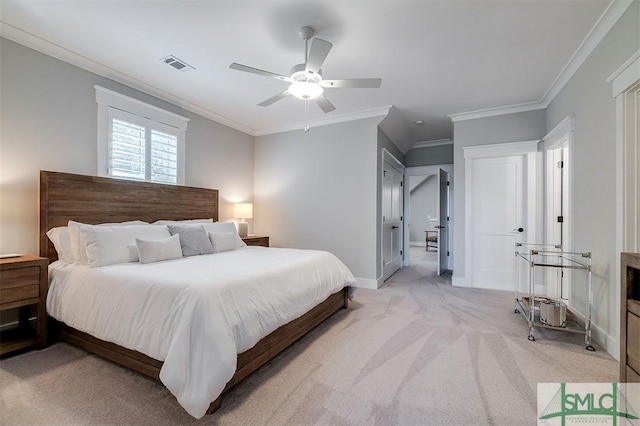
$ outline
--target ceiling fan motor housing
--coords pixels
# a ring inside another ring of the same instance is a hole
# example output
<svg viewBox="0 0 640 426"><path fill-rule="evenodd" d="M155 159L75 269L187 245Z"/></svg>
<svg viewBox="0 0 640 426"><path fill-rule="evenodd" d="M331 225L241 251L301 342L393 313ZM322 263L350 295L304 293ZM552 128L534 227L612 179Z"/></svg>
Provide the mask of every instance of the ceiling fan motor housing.
<svg viewBox="0 0 640 426"><path fill-rule="evenodd" d="M322 80L322 73L319 69L317 73L309 72L305 72L306 64L297 64L290 69L290 75L291 79L295 82L302 81L314 83L319 84Z"/></svg>

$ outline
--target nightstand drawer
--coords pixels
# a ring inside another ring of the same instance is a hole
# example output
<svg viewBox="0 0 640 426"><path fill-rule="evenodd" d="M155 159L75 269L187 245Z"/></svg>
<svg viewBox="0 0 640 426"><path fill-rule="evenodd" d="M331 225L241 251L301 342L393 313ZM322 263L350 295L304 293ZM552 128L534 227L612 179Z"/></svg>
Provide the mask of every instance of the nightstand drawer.
<svg viewBox="0 0 640 426"><path fill-rule="evenodd" d="M269 236L251 235L250 236L242 237L242 240L249 246L258 246L269 247Z"/></svg>
<svg viewBox="0 0 640 426"><path fill-rule="evenodd" d="M627 365L632 368L637 372L640 371L640 318L629 311L627 314L627 330L626 353Z"/></svg>
<svg viewBox="0 0 640 426"><path fill-rule="evenodd" d="M8 303L26 299L39 298L39 293L40 271L39 267L27 267L14 269L4 270L0 272L0 282L2 282L2 286L0 290L0 304Z"/></svg>
<svg viewBox="0 0 640 426"><path fill-rule="evenodd" d="M35 285L23 286L18 287L10 288L0 290L0 304L3 304L22 300L31 299L37 299L39 296L39 285Z"/></svg>

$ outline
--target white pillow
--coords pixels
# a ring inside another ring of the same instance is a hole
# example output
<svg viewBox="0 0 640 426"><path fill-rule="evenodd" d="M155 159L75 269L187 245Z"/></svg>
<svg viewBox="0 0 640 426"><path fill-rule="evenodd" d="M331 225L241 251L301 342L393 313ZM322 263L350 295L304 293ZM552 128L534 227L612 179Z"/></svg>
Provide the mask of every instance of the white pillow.
<svg viewBox="0 0 640 426"><path fill-rule="evenodd" d="M122 226L135 225L142 225L147 224L147 222L141 221L129 221L117 223L104 223L96 225L90 225L70 220L68 223L68 228L73 258L73 262L85 265L88 263L85 248L85 243L82 239L80 229L84 226L109 226L118 225Z"/></svg>
<svg viewBox="0 0 640 426"><path fill-rule="evenodd" d="M154 262L179 258L183 257L179 236L178 234L177 234L165 239L155 240L145 240L136 238L136 243L140 262L144 264Z"/></svg>
<svg viewBox="0 0 640 426"><path fill-rule="evenodd" d="M199 219L177 220L179 221L171 220L160 220L153 222L153 224L160 225L167 225L172 224L170 225L183 224L189 224L194 223L192 224L201 223L212 223L213 219L211 218L207 218L209 219Z"/></svg>
<svg viewBox="0 0 640 426"><path fill-rule="evenodd" d="M227 233L219 234L210 232L209 237L213 246L214 252L215 253L232 250L237 248L246 246L246 244L239 236L237 232L231 233Z"/></svg>
<svg viewBox="0 0 640 426"><path fill-rule="evenodd" d="M157 240L169 238L171 236L167 228L161 225L150 225L128 225L100 226L86 225L82 226L80 230L81 238L85 243L86 254L87 258L87 264L91 267L103 266L120 263L135 262L139 260L137 248L136 239L144 239Z"/></svg>
<svg viewBox="0 0 640 426"><path fill-rule="evenodd" d="M73 253L71 245L71 241L68 227L64 226L65 227L58 227L50 229L46 234L53 244L58 255L59 260L65 263L70 263L74 261Z"/></svg>
<svg viewBox="0 0 640 426"><path fill-rule="evenodd" d="M238 234L235 224L232 222L215 222L211 223L203 224L204 229L209 233L221 234L234 233Z"/></svg>

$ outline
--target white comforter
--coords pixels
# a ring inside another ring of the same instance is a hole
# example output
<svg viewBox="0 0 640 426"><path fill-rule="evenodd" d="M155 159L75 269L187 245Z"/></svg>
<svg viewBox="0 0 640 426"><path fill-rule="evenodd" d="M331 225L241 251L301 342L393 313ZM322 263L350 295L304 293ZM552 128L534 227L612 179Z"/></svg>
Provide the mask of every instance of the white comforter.
<svg viewBox="0 0 640 426"><path fill-rule="evenodd" d="M50 285L47 301L47 311L54 318L98 338L137 351L164 362L159 378L189 414L197 418L204 415L210 403L218 397L235 372L237 355L252 347L262 338L282 325L302 315L332 294L356 281L350 271L331 253L320 251L252 247L247 247L225 252L148 264L131 263L92 268L79 265L64 265L56 261L50 267Z"/></svg>

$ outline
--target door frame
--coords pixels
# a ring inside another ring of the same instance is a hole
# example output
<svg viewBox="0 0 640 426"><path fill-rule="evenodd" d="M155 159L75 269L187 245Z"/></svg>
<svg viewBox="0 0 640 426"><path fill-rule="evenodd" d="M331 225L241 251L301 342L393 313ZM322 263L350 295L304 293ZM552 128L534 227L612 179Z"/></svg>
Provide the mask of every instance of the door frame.
<svg viewBox="0 0 640 426"><path fill-rule="evenodd" d="M574 245L573 242L572 221L574 208L574 183L573 174L574 152L574 117L572 113L564 119L542 139L542 148L544 152L545 184L544 192L545 192L544 234L545 242L550 244L549 237L549 222L552 218L549 215L549 207L547 201L547 187L551 172L548 167L548 157L549 151L566 146L568 147L569 153L569 157L567 167L567 172L569 183L568 212L564 215L569 217L570 219L567 225L568 244L562 247L564 251L571 251Z"/></svg>
<svg viewBox="0 0 640 426"><path fill-rule="evenodd" d="M551 151L560 148L567 147L569 157L566 161L566 174L568 178L568 188L567 211L563 213L563 217L568 218L563 224L566 228L567 241L563 241L562 250L572 252L574 245L574 240L573 225L574 219L573 215L574 209L574 141L575 119L573 114L570 114L543 137L542 142L542 148L544 155L544 211L542 215L544 219L544 241L547 245L552 243L552 227L551 222L553 219L552 205L549 201L549 180L553 178L552 171L549 156ZM571 308L571 269L561 271L564 275L564 283L568 296L567 303ZM547 289L550 289L548 285L552 279L552 274L557 272L549 268L544 275L547 281L545 284Z"/></svg>
<svg viewBox="0 0 640 426"><path fill-rule="evenodd" d="M640 229L625 229L627 223L626 219L628 214L640 205L640 200L637 195L637 190L625 182L625 175L630 174L635 177L637 182L640 177L640 166L636 165L635 170L629 170L628 164L624 161L627 153L640 150L640 141L627 140L625 129L625 95L640 79L640 50L638 50L613 73L605 80L612 85L612 94L616 104L616 244L617 252L628 251L636 252L640 250ZM619 261L616 276L620 279ZM635 238L624 238L631 234Z"/></svg>
<svg viewBox="0 0 640 426"><path fill-rule="evenodd" d="M400 191L402 208L400 209L401 217L401 232L399 233L402 240L400 244L402 251L400 262L400 269L404 264L404 259L407 252L404 250L405 240L404 230L406 221L404 212L405 206L405 190L408 185L404 185L405 176L405 168L404 164L385 148L382 148L381 165L381 170L384 171L384 164L387 163L400 172L402 176L402 190ZM392 274L385 278L384 263L384 249L385 245L384 236L384 221L382 218L384 211L384 200L381 200L380 223L380 261L381 275L377 286L380 287L380 283L384 283Z"/></svg>
<svg viewBox="0 0 640 426"><path fill-rule="evenodd" d="M630 141L625 136L625 93L630 89L640 80L640 49L632 55L615 71L605 80L612 85L612 95L615 100L616 108L616 238L616 254L627 251L636 252L640 251L640 229L628 229L626 223L626 216L635 209L636 213L640 207L640 201L636 192L625 183L625 175L630 174L635 177L635 181L640 181L640 166L636 164L634 170L628 170L625 161L625 154L630 151L640 152L640 140ZM619 328L613 334L606 335L606 349L614 358L619 359L620 346L619 339ZM620 286L616 284L614 297L618 313L620 310ZM615 277L617 283L621 282L621 268L619 260L615 265ZM636 239L631 240L624 237L635 232Z"/></svg>
<svg viewBox="0 0 640 426"><path fill-rule="evenodd" d="M410 176L420 176L437 175L439 169L445 170L448 174L450 184L449 189L450 193L449 202L449 211L450 217L449 226L450 230L448 238L448 245L450 253L453 253L452 237L453 233L453 219L454 215L453 206L453 164L440 164L442 165L424 166L414 166L405 168L405 179ZM404 218L403 225L403 255L404 253L403 266L411 266L409 253L410 247L410 234L411 214L410 189L409 185L404 185L404 209L403 214ZM452 271L453 267L452 260L454 256L450 255L448 262L448 269Z"/></svg>
<svg viewBox="0 0 640 426"><path fill-rule="evenodd" d="M450 182L448 173L444 169L439 169L437 179L438 194L437 195L437 209L438 213L437 238L438 242L437 251L436 272L437 276L441 276L444 272L449 270L449 263L450 255L449 251L450 229L449 225L450 221L449 213L450 199ZM443 203L443 194L445 198L445 203Z"/></svg>
<svg viewBox="0 0 640 426"><path fill-rule="evenodd" d="M527 211L527 235L529 239L536 237L536 225L538 213L537 208L538 193L537 168L538 144L541 140L530 140L526 141L462 147L465 161L465 251L464 249L465 279L457 281L457 285L468 287L473 286L473 222L472 217L473 207L472 203L473 171L473 163L474 159L498 157L524 156L523 162L528 167L526 176L528 188L525 200Z"/></svg>

